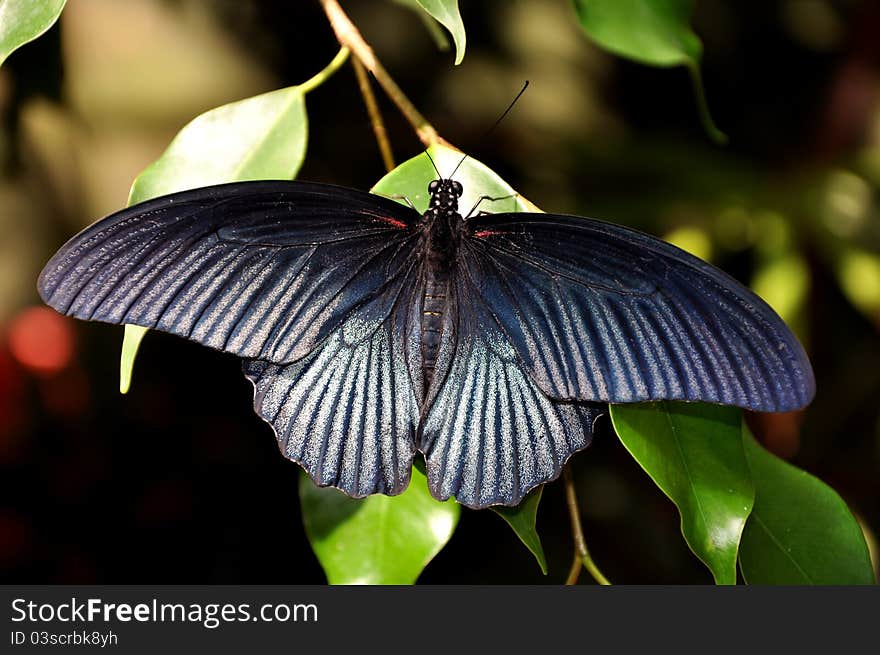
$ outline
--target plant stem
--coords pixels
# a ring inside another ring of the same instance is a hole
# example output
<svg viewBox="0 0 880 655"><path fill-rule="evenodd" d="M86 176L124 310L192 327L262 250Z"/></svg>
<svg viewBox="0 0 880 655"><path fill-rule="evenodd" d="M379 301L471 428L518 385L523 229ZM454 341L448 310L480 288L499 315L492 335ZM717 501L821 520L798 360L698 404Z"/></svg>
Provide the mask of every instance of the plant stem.
<svg viewBox="0 0 880 655"><path fill-rule="evenodd" d="M334 73L346 61L351 51L343 45L330 63L318 73L308 80L299 86L300 90L304 94L319 86Z"/></svg>
<svg viewBox="0 0 880 655"><path fill-rule="evenodd" d="M575 570L575 566L581 564L600 585L611 585L610 581L605 577L593 561L587 548L582 528L579 509L573 479L568 464L563 470L566 500L569 512L575 549L575 559L566 584L575 584L579 575Z"/></svg>
<svg viewBox="0 0 880 655"><path fill-rule="evenodd" d="M725 145L728 141L727 135L718 128L715 124L710 113L700 72L699 65L694 62L690 62L686 65L692 81L697 106L697 110L702 126L711 139L718 145Z"/></svg>
<svg viewBox="0 0 880 655"><path fill-rule="evenodd" d="M386 171L390 172L395 167L393 155L383 120L370 83L369 77L365 68L361 61L356 57L352 59L352 64L355 70L360 90L364 100L370 119L371 124L381 155Z"/></svg>
<svg viewBox="0 0 880 655"><path fill-rule="evenodd" d="M581 558L576 549L573 555L573 559L568 576L565 582L565 585L573 585L577 584L583 565Z"/></svg>
<svg viewBox="0 0 880 655"><path fill-rule="evenodd" d="M426 147L443 142L432 125L426 120L405 95L381 64L358 30L336 0L320 0L324 10L340 44L349 48L352 52L374 76L377 81L414 129L419 139Z"/></svg>

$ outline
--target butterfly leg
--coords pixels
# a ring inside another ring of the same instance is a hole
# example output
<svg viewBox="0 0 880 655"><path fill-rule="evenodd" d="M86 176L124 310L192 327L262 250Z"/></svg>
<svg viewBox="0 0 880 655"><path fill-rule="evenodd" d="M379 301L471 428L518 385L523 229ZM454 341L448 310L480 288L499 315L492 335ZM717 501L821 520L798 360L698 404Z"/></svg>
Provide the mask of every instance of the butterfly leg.
<svg viewBox="0 0 880 655"><path fill-rule="evenodd" d="M390 195L382 194L375 194L389 199L396 200L403 200L412 210L419 211L415 206L408 196L397 194Z"/></svg>
<svg viewBox="0 0 880 655"><path fill-rule="evenodd" d="M470 218L474 213L478 206L485 201L496 202L518 197L517 193L507 195L498 197L494 197L486 195L480 196L469 212L465 215L465 219ZM479 215L487 214L492 212L487 212L481 211Z"/></svg>

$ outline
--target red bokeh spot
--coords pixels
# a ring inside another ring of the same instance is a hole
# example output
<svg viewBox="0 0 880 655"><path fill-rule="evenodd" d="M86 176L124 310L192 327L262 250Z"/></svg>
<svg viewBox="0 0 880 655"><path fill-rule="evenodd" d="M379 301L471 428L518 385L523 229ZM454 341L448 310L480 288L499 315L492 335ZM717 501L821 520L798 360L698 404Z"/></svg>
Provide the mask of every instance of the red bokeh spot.
<svg viewBox="0 0 880 655"><path fill-rule="evenodd" d="M34 373L41 375L51 375L65 368L70 362L74 353L74 338L69 319L65 318L49 308L33 307L19 313L9 324L8 333L9 348L14 358L24 367Z"/></svg>
<svg viewBox="0 0 880 655"><path fill-rule="evenodd" d="M26 519L10 510L0 508L0 568L10 570L14 568L27 558L33 547L33 534L29 524Z"/></svg>

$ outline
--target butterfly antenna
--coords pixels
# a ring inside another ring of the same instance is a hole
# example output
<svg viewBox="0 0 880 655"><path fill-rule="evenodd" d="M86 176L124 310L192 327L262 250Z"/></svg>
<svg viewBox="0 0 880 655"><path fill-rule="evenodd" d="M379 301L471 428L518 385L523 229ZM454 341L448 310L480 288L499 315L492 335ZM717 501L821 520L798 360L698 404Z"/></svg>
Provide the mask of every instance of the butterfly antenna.
<svg viewBox="0 0 880 655"><path fill-rule="evenodd" d="M529 81L527 79L522 88L514 98L506 109L493 124L483 135L480 140L486 139L497 127L512 109L516 103L526 90L529 85ZM449 177L451 179L468 156L466 153L459 162Z"/></svg>
<svg viewBox="0 0 880 655"><path fill-rule="evenodd" d="M423 152L428 158L432 165L432 166L437 174L438 178L439 179L443 179L443 177L439 171L434 161L431 157L427 149Z"/></svg>

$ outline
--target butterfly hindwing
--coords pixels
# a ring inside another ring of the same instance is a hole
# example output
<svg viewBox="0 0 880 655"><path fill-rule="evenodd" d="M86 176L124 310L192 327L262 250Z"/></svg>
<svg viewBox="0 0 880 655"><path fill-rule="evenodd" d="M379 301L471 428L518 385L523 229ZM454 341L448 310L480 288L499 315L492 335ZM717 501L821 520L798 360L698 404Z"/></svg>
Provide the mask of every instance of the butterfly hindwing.
<svg viewBox="0 0 880 655"><path fill-rule="evenodd" d="M335 186L282 181L232 183L181 192L136 205L105 218L71 239L46 265L37 284L44 301L61 312L79 318L120 324L129 323L162 330L238 355L284 364L305 356L356 308L374 302L381 290L410 264L418 214L405 206L371 194Z"/></svg>
<svg viewBox="0 0 880 655"><path fill-rule="evenodd" d="M546 394L557 399L624 403L666 399L723 403L761 411L784 411L803 407L815 393L811 368L801 345L775 312L748 289L714 267L656 238L618 226L580 217L539 214L492 214L473 217L473 236L468 239L466 273L471 277L472 301L479 304L516 351L529 375Z"/></svg>
<svg viewBox="0 0 880 655"><path fill-rule="evenodd" d="M433 497L443 500L453 496L462 504L476 508L497 504L516 505L534 486L557 478L566 460L575 452L589 446L595 421L605 410L604 404L562 402L550 399L539 388L524 369L520 359L506 337L495 324L485 305L471 301L474 292L465 275L455 272L451 310L446 315L434 386L433 401L422 426L419 447L426 455L428 481Z"/></svg>
<svg viewBox="0 0 880 655"><path fill-rule="evenodd" d="M334 331L308 356L291 364L279 365L253 360L244 361L244 372L255 385L254 411L272 426L284 455L302 465L318 485L336 487L355 498L377 493L393 495L402 492L409 484L419 410L404 351L409 308L419 290L414 277L401 277L383 293L389 297L383 305L391 308L388 313L356 312Z"/></svg>

